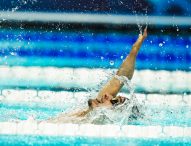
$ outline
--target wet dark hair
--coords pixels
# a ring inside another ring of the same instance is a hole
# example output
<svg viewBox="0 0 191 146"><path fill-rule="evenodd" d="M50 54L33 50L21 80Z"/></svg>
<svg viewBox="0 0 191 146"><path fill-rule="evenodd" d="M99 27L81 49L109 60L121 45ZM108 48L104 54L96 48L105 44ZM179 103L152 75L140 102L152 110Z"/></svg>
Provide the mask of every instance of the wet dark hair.
<svg viewBox="0 0 191 146"><path fill-rule="evenodd" d="M92 108L92 101L94 100L90 99L89 98L88 103L89 108Z"/></svg>

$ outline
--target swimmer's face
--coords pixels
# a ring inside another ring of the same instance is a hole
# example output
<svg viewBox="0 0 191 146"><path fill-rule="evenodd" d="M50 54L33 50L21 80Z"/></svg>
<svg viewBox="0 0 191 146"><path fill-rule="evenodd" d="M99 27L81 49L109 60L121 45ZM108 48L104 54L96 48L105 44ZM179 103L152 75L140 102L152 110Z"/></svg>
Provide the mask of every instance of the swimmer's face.
<svg viewBox="0 0 191 146"><path fill-rule="evenodd" d="M125 98L121 96L118 96L114 98L112 95L106 93L106 94L103 95L101 99L91 99L88 103L91 108L102 107L112 107L112 106L120 104L124 102L125 100Z"/></svg>

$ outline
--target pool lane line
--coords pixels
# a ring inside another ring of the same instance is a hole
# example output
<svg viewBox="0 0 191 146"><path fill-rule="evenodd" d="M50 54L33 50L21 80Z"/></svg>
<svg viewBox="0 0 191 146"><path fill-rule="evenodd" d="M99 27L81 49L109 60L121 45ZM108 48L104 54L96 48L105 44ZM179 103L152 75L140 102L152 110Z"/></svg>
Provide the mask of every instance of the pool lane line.
<svg viewBox="0 0 191 146"><path fill-rule="evenodd" d="M39 123L28 121L24 121L26 122L16 122L18 123L10 122L0 122L0 134L5 135L33 135L54 136L77 136L98 137L111 137L140 138L151 138L155 139L162 138L191 138L191 127L166 126L162 127L163 126L147 126L129 125L125 125L121 126L117 125L102 125L84 124L78 125L80 124L61 124L43 123Z"/></svg>

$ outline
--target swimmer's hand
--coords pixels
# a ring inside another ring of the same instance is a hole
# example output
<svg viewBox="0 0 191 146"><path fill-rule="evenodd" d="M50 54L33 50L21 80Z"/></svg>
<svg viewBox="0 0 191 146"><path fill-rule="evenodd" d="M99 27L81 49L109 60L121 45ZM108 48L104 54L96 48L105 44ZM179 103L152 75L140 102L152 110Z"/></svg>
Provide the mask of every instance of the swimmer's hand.
<svg viewBox="0 0 191 146"><path fill-rule="evenodd" d="M147 26L146 26L143 32L144 33L139 34L139 39L144 40L147 36Z"/></svg>

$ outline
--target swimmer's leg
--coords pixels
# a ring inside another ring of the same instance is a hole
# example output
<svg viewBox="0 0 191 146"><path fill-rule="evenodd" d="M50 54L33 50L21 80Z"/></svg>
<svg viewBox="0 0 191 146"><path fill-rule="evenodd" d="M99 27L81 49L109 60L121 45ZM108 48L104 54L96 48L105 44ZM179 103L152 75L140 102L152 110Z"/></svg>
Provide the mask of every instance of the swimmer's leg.
<svg viewBox="0 0 191 146"><path fill-rule="evenodd" d="M116 74L119 76L125 76L130 80L132 79L134 72L135 65L136 59L136 57L141 46L143 42L147 35L147 29L146 27L143 34L144 35L140 34L138 39L137 40L134 44L129 54L123 62L121 66L117 72Z"/></svg>

